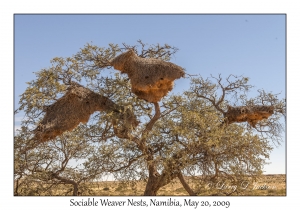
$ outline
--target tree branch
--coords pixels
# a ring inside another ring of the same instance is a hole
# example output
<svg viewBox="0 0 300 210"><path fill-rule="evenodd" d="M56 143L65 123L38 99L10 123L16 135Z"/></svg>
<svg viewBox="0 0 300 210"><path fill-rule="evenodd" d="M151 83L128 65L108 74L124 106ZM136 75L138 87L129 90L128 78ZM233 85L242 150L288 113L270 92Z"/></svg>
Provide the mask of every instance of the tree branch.
<svg viewBox="0 0 300 210"><path fill-rule="evenodd" d="M59 180L64 183L68 184L72 184L73 186L73 196L77 196L78 194L78 183L74 181L60 176L56 173L52 173L51 175L52 177L57 179L58 180Z"/></svg>
<svg viewBox="0 0 300 210"><path fill-rule="evenodd" d="M189 194L191 196L196 196L196 193L190 188L188 184L185 180L181 172L182 171L179 171L177 176L179 179L181 183L185 189Z"/></svg>
<svg viewBox="0 0 300 210"><path fill-rule="evenodd" d="M145 130L142 132L142 136L143 136L151 131L155 123L159 118L161 113L160 112L160 108L158 102L155 102L153 103L155 107L155 115L153 117L146 126Z"/></svg>

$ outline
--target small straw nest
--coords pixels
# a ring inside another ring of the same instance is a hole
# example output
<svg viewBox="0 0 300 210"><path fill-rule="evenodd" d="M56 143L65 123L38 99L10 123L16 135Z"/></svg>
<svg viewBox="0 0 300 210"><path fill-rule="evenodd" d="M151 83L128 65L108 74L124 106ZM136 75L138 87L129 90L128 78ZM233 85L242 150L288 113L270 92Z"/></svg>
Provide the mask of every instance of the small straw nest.
<svg viewBox="0 0 300 210"><path fill-rule="evenodd" d="M130 79L131 84L132 88L132 92L136 94L140 98L145 100L149 102L157 102L161 100L161 98L167 95L167 93L173 89L174 80L183 77L185 73L184 72L183 68L172 63L157 59L153 58L142 58L136 55L133 50L129 50L126 52L121 54L109 62L115 68L113 69L119 70L123 73L126 73Z"/></svg>
<svg viewBox="0 0 300 210"><path fill-rule="evenodd" d="M66 131L71 131L81 123L87 123L90 117L90 115L96 111L100 111L113 112L115 117L121 118L119 124L124 125L121 129L129 131L128 130L130 126L135 128L139 123L133 113L129 109L125 109L117 105L108 98L95 93L87 88L84 87L74 82L73 81L67 90L66 94L59 99L53 104L49 106L45 106L44 110L46 113L43 119L34 131L35 134L34 139L43 142L53 139ZM125 124L127 126L124 128Z"/></svg>
<svg viewBox="0 0 300 210"><path fill-rule="evenodd" d="M256 106L244 106L234 107L228 106L228 110L224 115L225 119L226 117L226 122L229 124L236 122L248 122L254 128L258 121L260 121L264 119L268 119L274 112L274 107L272 106L258 105Z"/></svg>

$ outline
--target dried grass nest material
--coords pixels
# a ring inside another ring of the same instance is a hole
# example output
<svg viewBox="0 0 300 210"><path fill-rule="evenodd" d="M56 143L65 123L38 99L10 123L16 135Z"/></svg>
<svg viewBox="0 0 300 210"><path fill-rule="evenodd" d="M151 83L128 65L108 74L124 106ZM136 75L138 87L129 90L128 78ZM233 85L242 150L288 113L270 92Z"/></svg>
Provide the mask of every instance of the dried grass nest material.
<svg viewBox="0 0 300 210"><path fill-rule="evenodd" d="M132 87L132 92L136 94L140 98L145 100L149 102L157 102L161 100L161 98L167 95L167 93L173 89L174 80L183 77L185 73L184 72L183 68L170 62L165 61L153 58L142 58L136 55L133 50L129 50L126 52L121 54L109 62L115 68L113 69L120 70L122 73L126 73L130 79Z"/></svg>
<svg viewBox="0 0 300 210"><path fill-rule="evenodd" d="M133 113L128 109L125 110L124 107L119 106L106 97L100 95L82 86L77 83L73 82L68 88L64 96L63 96L51 105L43 108L46 113L43 119L34 131L35 133L34 139L43 142L53 139L66 131L71 131L81 123L79 122L84 123L88 122L90 115L96 111L113 112L114 117L121 119L118 121L120 129L126 130L130 127L136 127L139 123Z"/></svg>
<svg viewBox="0 0 300 210"><path fill-rule="evenodd" d="M262 120L264 119L268 119L274 112L274 107L272 106L258 105L254 106L242 106L236 107L228 106L228 111L223 115L226 119L226 123L229 124L236 122L248 122L254 128L257 123L257 122Z"/></svg>

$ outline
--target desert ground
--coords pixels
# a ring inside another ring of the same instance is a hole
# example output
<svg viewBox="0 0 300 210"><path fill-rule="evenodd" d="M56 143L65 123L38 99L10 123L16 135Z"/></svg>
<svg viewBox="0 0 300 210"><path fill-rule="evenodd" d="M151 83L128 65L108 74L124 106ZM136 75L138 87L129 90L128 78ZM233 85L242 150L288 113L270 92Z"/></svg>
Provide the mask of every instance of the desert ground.
<svg viewBox="0 0 300 210"><path fill-rule="evenodd" d="M247 183L244 183L244 189L246 190L241 191L239 195L244 196L286 196L286 174L279 174L273 175L265 175L252 184L247 185ZM142 196L145 188L146 183L142 181L133 182L129 182L107 181L104 181L91 184L89 188L91 189L90 193L95 195L102 196ZM171 183L161 188L158 192L158 196L187 196L189 195L185 189L184 189L179 180L176 180ZM234 186L230 186L229 184L219 182L215 187L215 193L218 188L218 192L222 192L222 188L223 189L227 188L227 192L230 191L230 187L233 189ZM192 188L196 189L197 185L192 179L186 178L187 181ZM203 196L212 195L214 191L213 190L208 192L207 191L199 192L198 195ZM209 187L209 183L204 187ZM82 196L85 196L85 193L82 193ZM236 193L232 195L237 196Z"/></svg>

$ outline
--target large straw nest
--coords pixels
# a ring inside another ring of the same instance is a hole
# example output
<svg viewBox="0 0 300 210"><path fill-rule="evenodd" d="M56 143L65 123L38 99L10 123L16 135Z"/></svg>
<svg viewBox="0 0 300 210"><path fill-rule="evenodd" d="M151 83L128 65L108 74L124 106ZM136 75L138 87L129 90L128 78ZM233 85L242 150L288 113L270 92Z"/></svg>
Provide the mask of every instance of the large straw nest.
<svg viewBox="0 0 300 210"><path fill-rule="evenodd" d="M139 123L133 113L128 109L125 110L124 108L117 105L108 98L95 93L87 88L84 87L74 82L73 82L67 90L66 94L55 102L54 104L45 107L44 110L46 113L43 119L39 124L35 130L35 135L34 139L42 142L50 140L60 135L66 131L71 131L80 124L78 123L85 123L89 121L90 115L96 111L100 111L113 112L116 118L120 118L121 125L124 125L122 129L126 129L136 127ZM124 128L125 124L127 126Z"/></svg>
<svg viewBox="0 0 300 210"><path fill-rule="evenodd" d="M248 122L254 128L257 123L257 122L262 120L267 119L274 113L274 107L272 106L268 106L258 105L256 106L244 106L234 107L228 106L228 110L224 115L225 119L226 117L226 122L229 124L236 122Z"/></svg>
<svg viewBox="0 0 300 210"><path fill-rule="evenodd" d="M167 95L167 93L173 89L174 81L176 79L178 79L184 76L184 72L183 68L172 63L157 59L151 58L142 58L136 55L133 50L129 50L126 52L121 54L115 58L110 62L115 69L127 74L130 79L131 84L132 88L132 92L136 94L140 98L145 100L149 102L157 102L161 100L161 98Z"/></svg>

